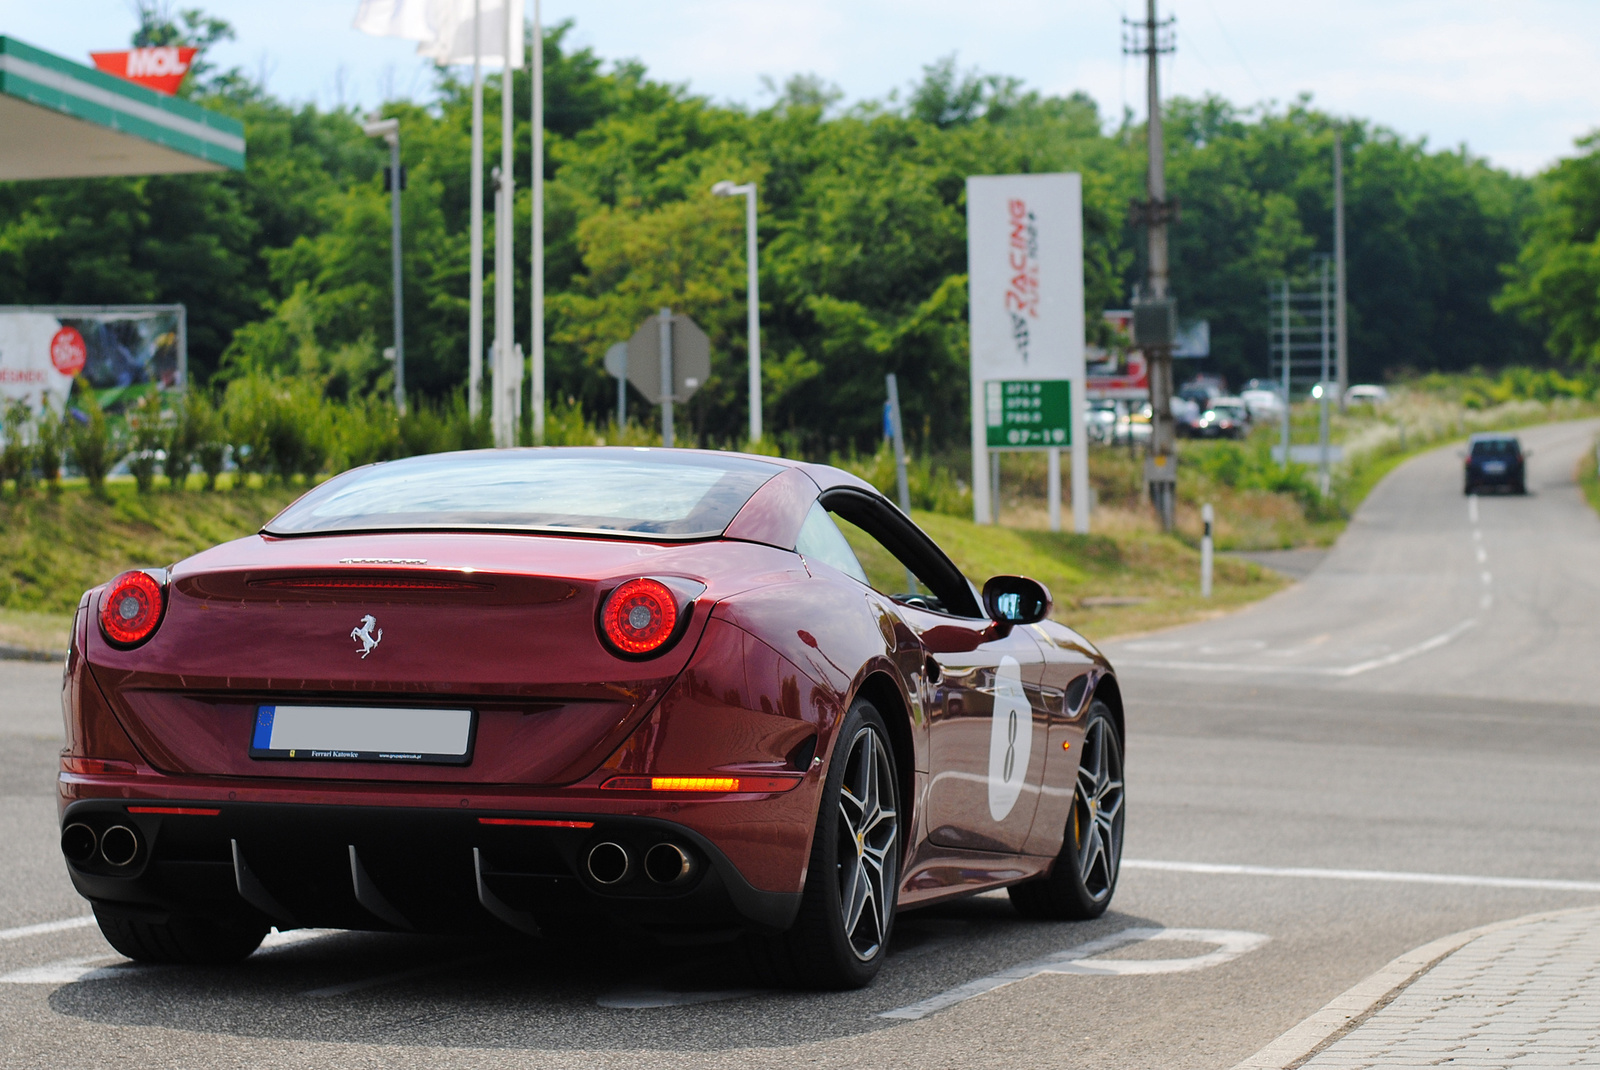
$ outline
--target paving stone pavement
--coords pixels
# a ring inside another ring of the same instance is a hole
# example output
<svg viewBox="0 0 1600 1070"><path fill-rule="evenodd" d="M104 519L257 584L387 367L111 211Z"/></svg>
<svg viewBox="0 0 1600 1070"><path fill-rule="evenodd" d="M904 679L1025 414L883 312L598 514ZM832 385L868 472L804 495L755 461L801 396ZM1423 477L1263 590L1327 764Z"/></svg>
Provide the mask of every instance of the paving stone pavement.
<svg viewBox="0 0 1600 1070"><path fill-rule="evenodd" d="M1541 920L1484 935L1450 954L1379 1011L1303 1065L1308 1070L1356 1070L1360 1068L1428 1066L1469 1067L1541 1067L1600 1066L1600 909Z"/></svg>

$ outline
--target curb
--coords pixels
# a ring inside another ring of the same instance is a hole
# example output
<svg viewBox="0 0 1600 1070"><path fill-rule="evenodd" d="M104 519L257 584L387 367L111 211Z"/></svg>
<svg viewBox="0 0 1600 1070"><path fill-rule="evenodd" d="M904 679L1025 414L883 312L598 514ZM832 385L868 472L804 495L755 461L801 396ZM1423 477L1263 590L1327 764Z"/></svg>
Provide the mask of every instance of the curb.
<svg viewBox="0 0 1600 1070"><path fill-rule="evenodd" d="M49 662L61 661L65 659L66 651L50 651L14 646L7 644L0 644L0 660L11 660Z"/></svg>
<svg viewBox="0 0 1600 1070"><path fill-rule="evenodd" d="M1323 1008L1235 1066L1232 1070L1295 1070L1373 1016L1446 957L1484 935L1556 918L1595 911L1595 907L1581 907L1532 914L1455 933L1406 952L1328 1003Z"/></svg>

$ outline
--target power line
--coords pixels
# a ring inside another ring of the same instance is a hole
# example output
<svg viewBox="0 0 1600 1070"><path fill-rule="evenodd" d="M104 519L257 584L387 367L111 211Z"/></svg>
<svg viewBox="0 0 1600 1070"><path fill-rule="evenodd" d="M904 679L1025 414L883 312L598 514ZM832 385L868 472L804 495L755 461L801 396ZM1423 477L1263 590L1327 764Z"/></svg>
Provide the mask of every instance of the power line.
<svg viewBox="0 0 1600 1070"><path fill-rule="evenodd" d="M1254 84L1264 99L1269 95L1232 40L1215 8L1210 0L1204 1L1224 40L1240 65Z"/></svg>

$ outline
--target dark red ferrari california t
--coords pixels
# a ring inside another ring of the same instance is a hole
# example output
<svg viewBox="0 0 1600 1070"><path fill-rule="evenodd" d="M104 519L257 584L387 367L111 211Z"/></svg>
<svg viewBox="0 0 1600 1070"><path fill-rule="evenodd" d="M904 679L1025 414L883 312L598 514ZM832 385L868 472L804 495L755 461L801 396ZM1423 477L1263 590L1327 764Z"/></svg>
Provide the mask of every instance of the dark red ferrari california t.
<svg viewBox="0 0 1600 1070"><path fill-rule="evenodd" d="M1110 665L1085 639L1049 619L1050 594L1027 577L995 576L979 592L925 533L867 483L833 467L693 450L582 448L481 451L419 457L352 470L311 490L255 534L165 567L127 572L82 597L64 677L67 744L59 778L63 851L73 881L115 949L139 961L224 962L248 956L271 926L446 932L620 927L680 940L745 939L775 979L827 988L865 985L882 964L896 910L1003 886L1024 915L1085 919L1104 912L1115 890L1123 836L1123 708Z"/></svg>

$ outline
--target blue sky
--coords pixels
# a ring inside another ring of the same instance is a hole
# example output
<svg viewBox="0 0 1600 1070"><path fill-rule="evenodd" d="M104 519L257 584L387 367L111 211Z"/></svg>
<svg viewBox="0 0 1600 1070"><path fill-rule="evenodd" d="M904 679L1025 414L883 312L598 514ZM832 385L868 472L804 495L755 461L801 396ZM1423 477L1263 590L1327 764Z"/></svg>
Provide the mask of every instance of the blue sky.
<svg viewBox="0 0 1600 1070"><path fill-rule="evenodd" d="M1589 0L1344 0L1316 5L1262 0L1163 0L1162 9L1178 17L1178 53L1163 69L1164 92L1192 95L1213 91L1241 104L1312 94L1320 107L1368 118L1437 146L1466 145L1501 165L1526 174L1571 151L1573 139L1600 126L1600 4ZM917 79L924 64L955 51L962 66L1014 75L1049 93L1086 89L1112 118L1126 105L1143 114L1142 67L1120 55L1120 19L1144 10L1135 0L554 0L544 0L545 21L576 20L572 39L607 58L641 58L654 74L718 99L763 104L763 75L779 81L796 72L812 72L842 87L848 99L878 98ZM179 7L197 4L234 22L239 39L218 52L221 62L265 74L270 90L289 99L371 104L390 94L426 95L431 75L408 42L365 37L350 28L356 0L178 0ZM125 44L134 22L130 0L0 0L0 32L73 58Z"/></svg>

